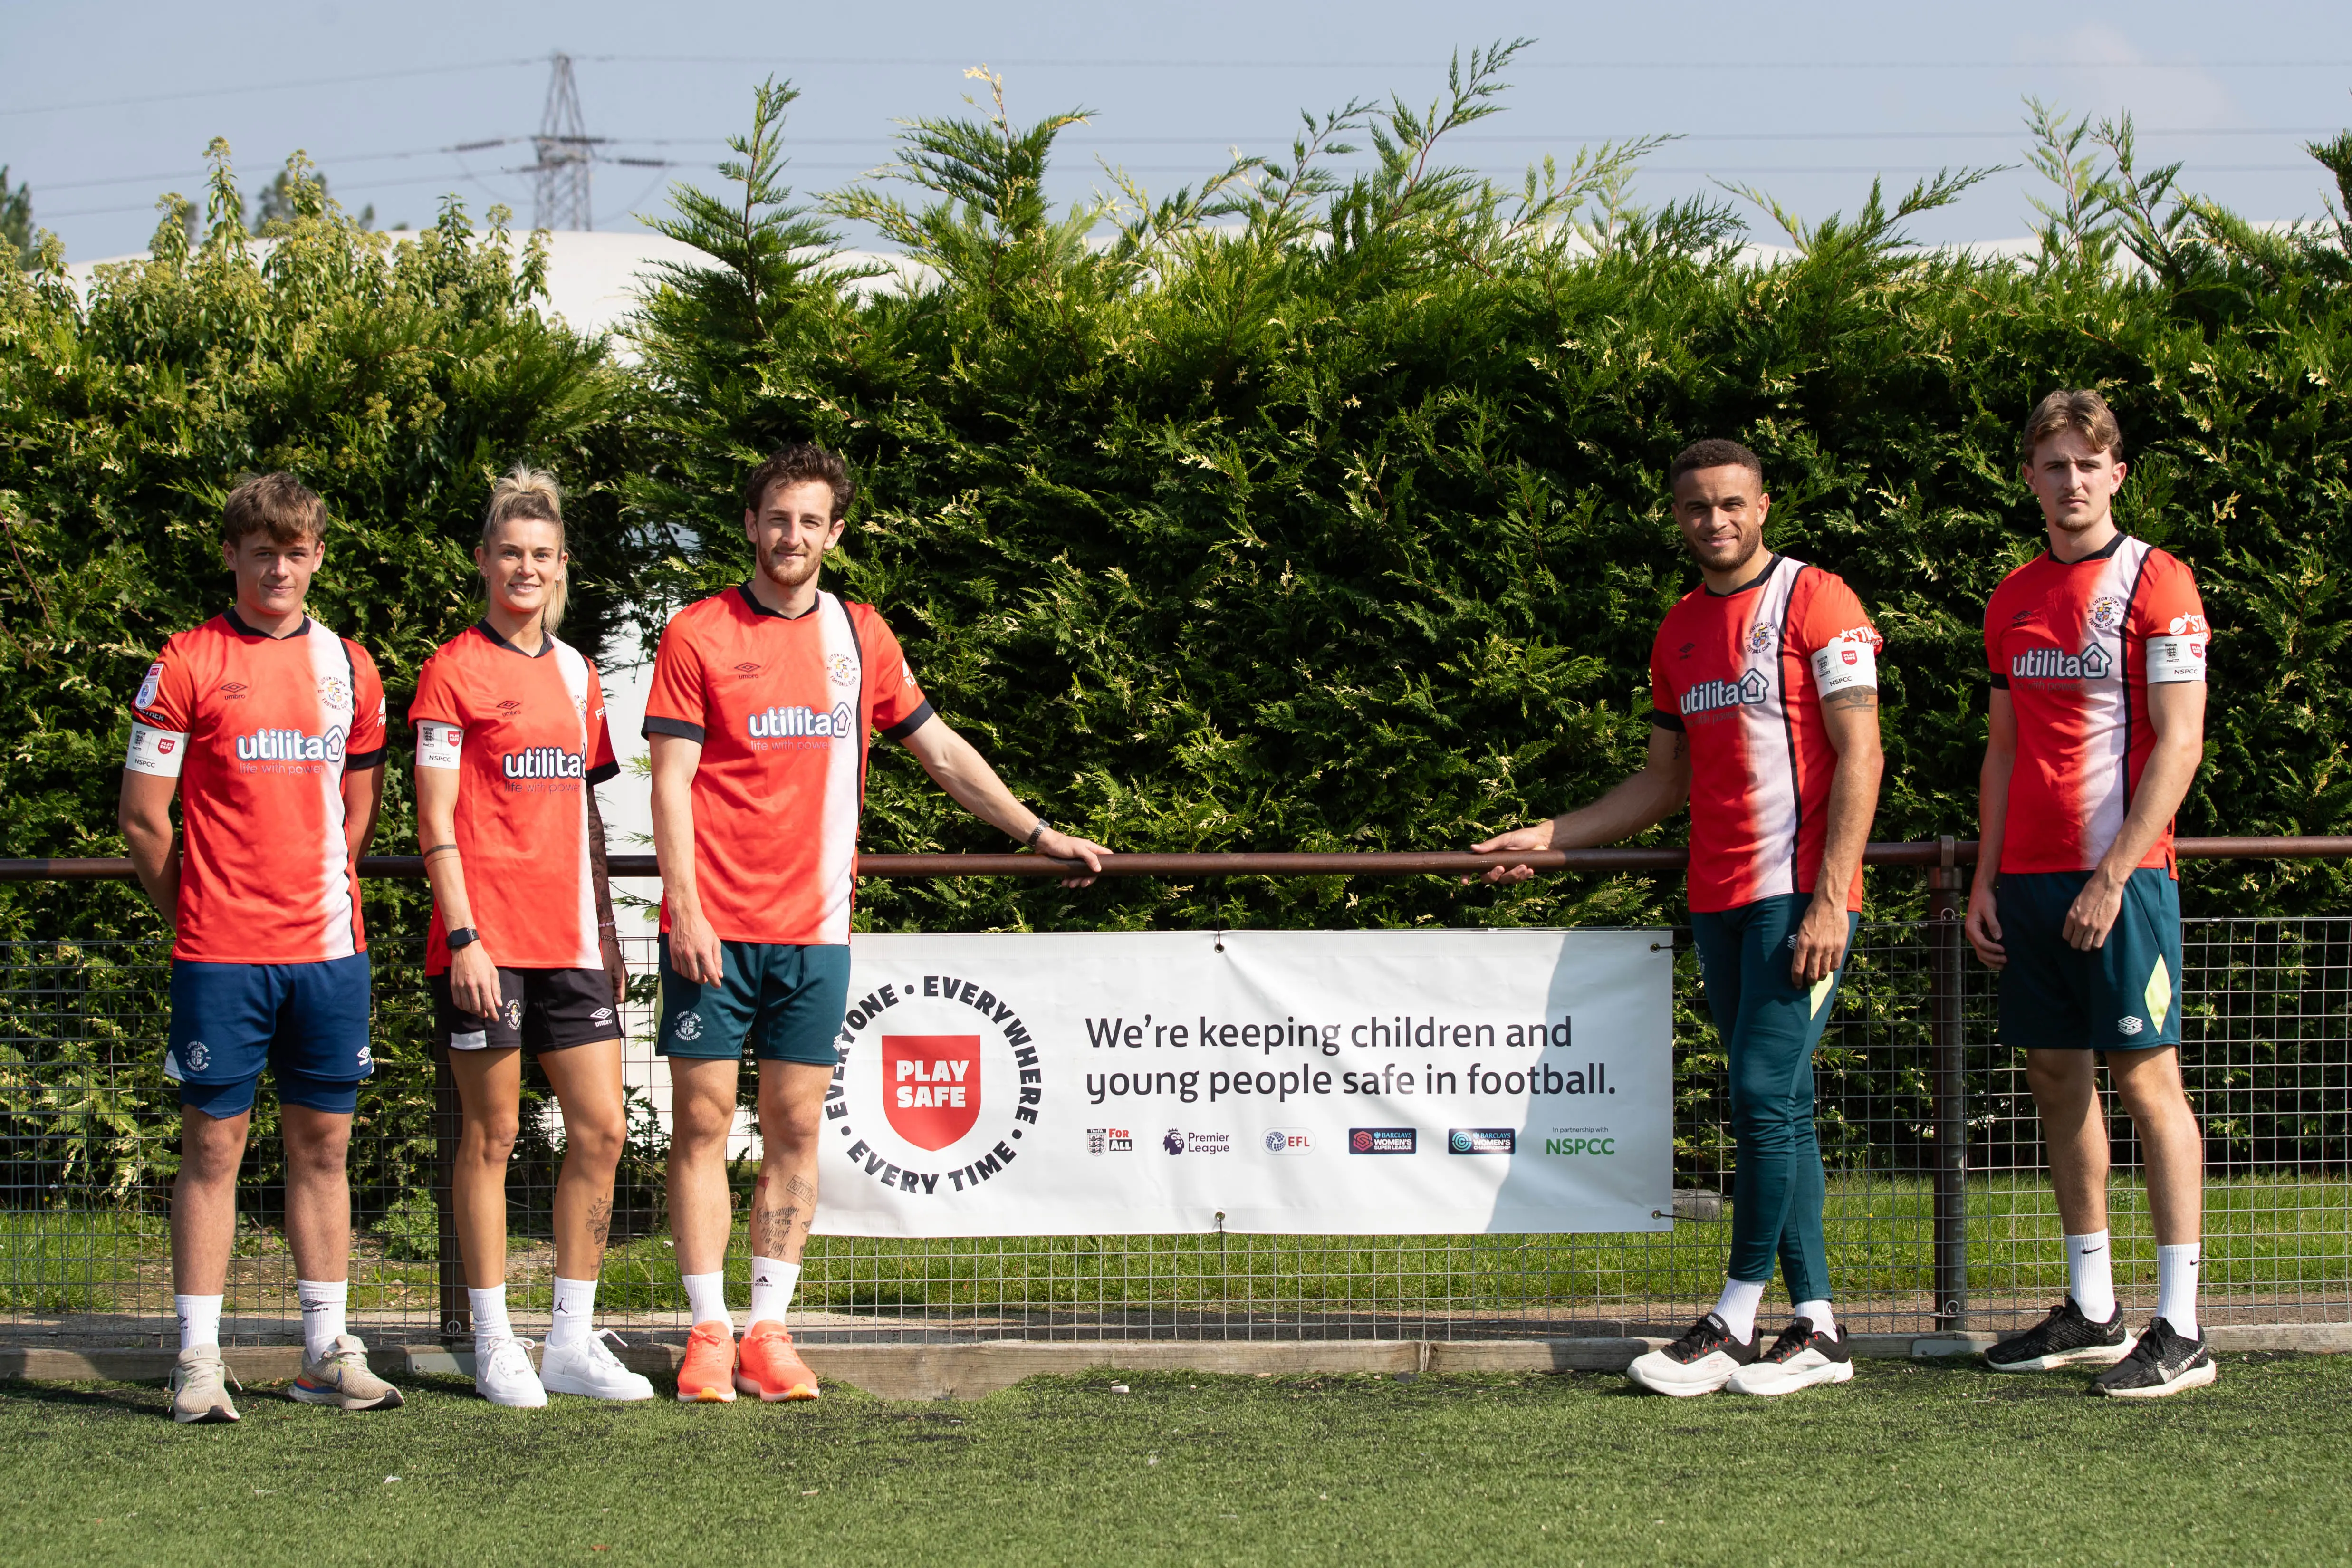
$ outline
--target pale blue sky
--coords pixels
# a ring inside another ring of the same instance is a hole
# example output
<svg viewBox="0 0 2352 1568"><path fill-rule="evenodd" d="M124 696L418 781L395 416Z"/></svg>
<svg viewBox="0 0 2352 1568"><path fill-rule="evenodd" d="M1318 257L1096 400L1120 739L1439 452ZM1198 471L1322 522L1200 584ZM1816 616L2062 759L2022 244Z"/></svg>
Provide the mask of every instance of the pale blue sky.
<svg viewBox="0 0 2352 1568"><path fill-rule="evenodd" d="M1898 186L1937 166L2020 162L2021 97L2030 91L2076 111L2136 114L2147 162L2185 160L2185 183L2262 220L2315 214L2326 185L2299 143L2352 123L2352 9L2340 3L2144 4L2068 18L2046 5L1997 0L1969 5L1686 4L1672 7L1458 0L1441 5L1367 0L1346 5L1202 0L1186 6L1023 5L562 4L42 5L0 0L0 49L11 91L0 103L0 156L79 260L142 248L160 191L196 193L205 142L226 134L250 192L298 145L313 153L347 205L374 205L380 222L429 222L441 192L457 191L476 213L502 198L530 219L527 142L453 154L451 145L528 135L540 122L551 49L573 53L587 125L614 156L709 164L746 117L751 84L772 69L803 88L788 130L803 191L835 186L887 157L892 118L958 111L964 65L989 62L1004 73L1016 118L1084 105L1097 116L1066 136L1056 185L1066 199L1100 184L1099 153L1163 190L1222 165L1226 145L1275 152L1300 110L1396 90L1419 102L1436 91L1450 51L1522 34L1539 40L1515 72L1509 110L1456 148L1457 158L1513 176L1531 157L1618 135L1685 133L1651 160L1638 193L1654 203L1706 189L1709 175L1763 187L1808 217L1855 205L1877 170ZM2014 172L1917 226L1926 239L1993 239L2026 231L2030 177ZM660 205L670 171L612 164L595 174L596 226L624 227Z"/></svg>

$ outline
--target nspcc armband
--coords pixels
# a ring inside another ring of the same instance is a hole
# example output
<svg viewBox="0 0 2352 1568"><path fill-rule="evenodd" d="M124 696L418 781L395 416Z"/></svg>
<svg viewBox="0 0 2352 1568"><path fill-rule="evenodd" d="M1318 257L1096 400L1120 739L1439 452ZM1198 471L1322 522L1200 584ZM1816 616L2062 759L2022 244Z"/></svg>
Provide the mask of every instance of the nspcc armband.
<svg viewBox="0 0 2352 1568"><path fill-rule="evenodd" d="M2147 637L2145 644L2146 681L2150 684L2206 681L2206 654L2209 634L2203 629L2176 633L2169 632Z"/></svg>
<svg viewBox="0 0 2352 1568"><path fill-rule="evenodd" d="M173 778L180 776L185 758L187 738L185 733L165 731L133 721L124 765L126 771L160 777Z"/></svg>
<svg viewBox="0 0 2352 1568"><path fill-rule="evenodd" d="M1875 650L1871 641L1841 637L1811 654L1811 665L1817 696L1824 699L1842 691L1859 689L1876 689Z"/></svg>
<svg viewBox="0 0 2352 1568"><path fill-rule="evenodd" d="M421 721L416 726L417 742L416 766L456 770L460 764L463 731L460 726L435 721Z"/></svg>

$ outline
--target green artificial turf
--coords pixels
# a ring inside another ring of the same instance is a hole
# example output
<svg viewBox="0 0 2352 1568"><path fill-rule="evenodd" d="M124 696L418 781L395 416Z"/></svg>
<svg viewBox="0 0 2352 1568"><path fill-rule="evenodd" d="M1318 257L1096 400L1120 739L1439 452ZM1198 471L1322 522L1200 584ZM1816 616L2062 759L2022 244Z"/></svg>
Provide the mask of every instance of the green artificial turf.
<svg viewBox="0 0 2352 1568"><path fill-rule="evenodd" d="M1727 1395L1684 1402L1635 1394L1616 1376L1245 1378L1171 1374L1038 1379L975 1404L886 1404L838 1387L815 1406L604 1406L561 1397L545 1412L499 1411L446 1379L410 1381L405 1410L343 1415L250 1391L239 1426L173 1426L154 1385L0 1385L0 1563L2242 1563L2343 1560L2352 1541L2351 1358L2231 1355L2217 1387L2144 1405L2083 1398L2084 1376L2000 1377L1967 1366L1866 1362L1852 1384L1769 1402Z"/></svg>

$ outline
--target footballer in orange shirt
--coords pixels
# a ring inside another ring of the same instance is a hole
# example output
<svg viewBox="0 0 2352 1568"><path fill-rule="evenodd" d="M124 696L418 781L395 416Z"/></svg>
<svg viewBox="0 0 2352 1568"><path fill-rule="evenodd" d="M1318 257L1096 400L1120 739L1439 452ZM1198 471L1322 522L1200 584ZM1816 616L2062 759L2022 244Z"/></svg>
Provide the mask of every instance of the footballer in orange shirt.
<svg viewBox="0 0 2352 1568"><path fill-rule="evenodd" d="M2027 419L2021 444L2022 474L2042 509L2048 548L2004 577L1988 604L1989 741L1980 779L1980 848L1965 930L1982 963L1999 971L2000 1041L2025 1049L2027 1076L2043 1126L2069 1265L2069 1293L2040 1324L1988 1350L1986 1364L2004 1373L2103 1366L2090 1391L2116 1397L2156 1398L2211 1383L2219 1373L2198 1321L2203 1139L2181 1079L2182 944L2173 818L2201 762L2209 623L2188 565L2118 529L2112 504L2126 476L2119 422L2097 391L2063 389L2046 396ZM2110 1146L2093 1054L2099 1053L2144 1150L2158 1266L2158 1310L2148 1329L2131 1336L2114 1292L2106 1207Z"/></svg>
<svg viewBox="0 0 2352 1568"><path fill-rule="evenodd" d="M1652 1392L1686 1397L1721 1390L1768 1396L1852 1378L1850 1342L1833 1316L1822 1218L1826 1182L1814 1124L1812 1056L1828 1021L1863 896L1862 860L1881 775L1876 658L1883 643L1851 589L1836 575L1766 549L1761 535L1770 503L1756 455L1735 442L1706 439L1679 453L1668 471L1675 516L1703 582L1668 612L1654 642L1648 764L1596 803L1474 847L1483 852L1580 847L1622 838L1690 807L1688 907L1709 1004L1727 1047L1737 1153L1735 1204L1727 1279L1717 1306L1673 1344L1636 1359L1628 1376ZM1754 1320L1778 1260L1794 1318L1766 1348ZM1528 868L1496 867L1489 879L1518 879Z"/></svg>
<svg viewBox="0 0 2352 1568"><path fill-rule="evenodd" d="M846 1005L856 842L870 735L901 742L958 804L1045 856L1100 870L1104 847L1058 830L1016 801L977 752L935 714L880 615L819 588L819 565L841 535L855 490L841 458L812 446L793 446L761 463L747 481L744 529L756 560L750 581L681 609L663 630L645 716L652 771L655 841L663 884L659 1053L668 1059L673 1091L668 1198L677 1260L694 1321L677 1386L681 1400L727 1401L741 1390L769 1401L816 1397L816 1381L793 1350L783 1322L816 1203L817 1129ZM747 1044L760 1064L759 1112L764 1154L751 1215L752 1283L747 1331L739 1352L721 1281L731 1218L724 1152L736 1115L738 1068Z"/></svg>
<svg viewBox="0 0 2352 1568"><path fill-rule="evenodd" d="M180 1084L182 1160L172 1205L174 1297L182 1349L173 1376L174 1418L188 1422L236 1421L217 1342L236 1213L236 1184L260 1076L268 1069L278 1091L286 1163L285 1215L304 1321L305 1355L291 1397L352 1410L395 1407L402 1396L369 1370L362 1343L345 1328L351 1219L346 1154L359 1084L371 1075L369 972L355 868L380 804L385 743L383 689L368 654L306 616L306 592L323 558L327 517L320 500L288 474L270 474L238 485L225 505L223 561L236 583L234 606L200 627L171 637L134 697L120 820L140 882L174 931L165 1076ZM176 793L185 832L175 835L170 811Z"/></svg>
<svg viewBox="0 0 2352 1568"><path fill-rule="evenodd" d="M593 1312L625 1129L620 1011L627 980L615 941L594 787L617 773L595 666L555 636L568 593L568 553L558 484L545 472L520 467L494 484L475 559L488 595L483 620L441 647L424 665L409 715L415 729L419 841L435 895L425 964L435 1004L436 1046L446 1053L461 1099L461 1133L451 1182L475 1337L477 1392L508 1407L543 1407L550 1391L618 1401L652 1399L652 1384L622 1365L593 1328ZM534 1055L562 1108L565 1152L552 1206L556 1252L551 1324L537 1369L511 1329L505 1292L507 1169L519 1127L522 1051Z"/></svg>

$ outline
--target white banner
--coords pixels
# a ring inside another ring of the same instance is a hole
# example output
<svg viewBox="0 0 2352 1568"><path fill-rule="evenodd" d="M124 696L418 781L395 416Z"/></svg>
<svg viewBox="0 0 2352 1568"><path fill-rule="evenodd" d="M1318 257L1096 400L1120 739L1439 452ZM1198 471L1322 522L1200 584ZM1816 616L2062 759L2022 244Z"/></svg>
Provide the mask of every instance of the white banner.
<svg viewBox="0 0 2352 1568"><path fill-rule="evenodd" d="M1342 1234L1667 1231L1672 1226L1671 943L1664 931L1443 931L859 935L835 1079L824 1108L818 1233L898 1237L1234 1232Z"/></svg>

